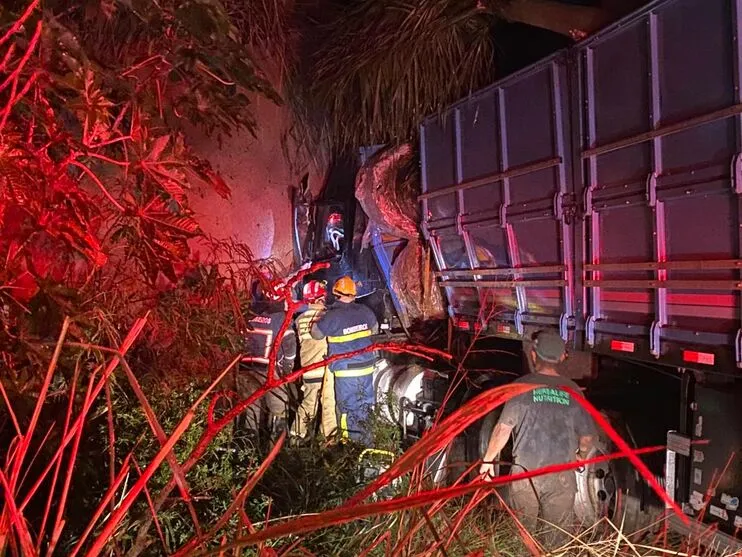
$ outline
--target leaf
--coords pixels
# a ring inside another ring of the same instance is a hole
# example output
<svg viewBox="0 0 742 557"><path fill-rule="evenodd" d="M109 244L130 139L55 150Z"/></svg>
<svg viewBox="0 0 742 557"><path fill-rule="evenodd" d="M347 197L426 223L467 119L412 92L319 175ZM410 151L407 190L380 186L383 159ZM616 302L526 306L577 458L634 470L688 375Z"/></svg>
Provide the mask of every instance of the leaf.
<svg viewBox="0 0 742 557"><path fill-rule="evenodd" d="M187 234L195 235L200 233L201 231L199 224L192 218L185 216L175 217L171 216L167 216L159 220L165 225L178 230Z"/></svg>
<svg viewBox="0 0 742 557"><path fill-rule="evenodd" d="M160 161L161 156L168 144L170 140L170 135L165 135L156 138L152 143L152 147L150 151L147 156L146 160L151 161Z"/></svg>
<svg viewBox="0 0 742 557"><path fill-rule="evenodd" d="M148 221L162 225L177 232L190 236L200 235L201 231L199 224L192 218L186 215L178 216L172 214L166 210L161 200L158 200L149 210L140 212L140 216Z"/></svg>
<svg viewBox="0 0 742 557"><path fill-rule="evenodd" d="M186 201L186 195L183 189L176 181L168 179L156 179L157 183L181 206L185 205Z"/></svg>
<svg viewBox="0 0 742 557"><path fill-rule="evenodd" d="M38 293L39 289L37 282L31 273L27 271L25 271L10 281L3 289L8 289L11 296L18 301L22 303L27 303Z"/></svg>

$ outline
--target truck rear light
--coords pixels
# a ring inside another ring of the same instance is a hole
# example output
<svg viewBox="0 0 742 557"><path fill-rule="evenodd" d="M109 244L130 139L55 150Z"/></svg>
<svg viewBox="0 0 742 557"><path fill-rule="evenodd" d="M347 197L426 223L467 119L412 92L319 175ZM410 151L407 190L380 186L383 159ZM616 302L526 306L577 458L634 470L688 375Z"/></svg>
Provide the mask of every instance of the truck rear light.
<svg viewBox="0 0 742 557"><path fill-rule="evenodd" d="M456 318L454 321L454 326L459 329L465 330L469 330L470 328L470 324L466 319L462 318Z"/></svg>
<svg viewBox="0 0 742 557"><path fill-rule="evenodd" d="M510 334L511 332L511 328L509 325L501 324L497 324L496 329L498 333L506 334Z"/></svg>
<svg viewBox="0 0 742 557"><path fill-rule="evenodd" d="M620 352L624 352L633 353L635 350L635 343L631 342L616 340L611 340L610 346L611 350Z"/></svg>
<svg viewBox="0 0 742 557"><path fill-rule="evenodd" d="M706 365L714 365L715 359L715 354L711 353L707 353L694 351L683 351L683 361L691 363L696 363Z"/></svg>

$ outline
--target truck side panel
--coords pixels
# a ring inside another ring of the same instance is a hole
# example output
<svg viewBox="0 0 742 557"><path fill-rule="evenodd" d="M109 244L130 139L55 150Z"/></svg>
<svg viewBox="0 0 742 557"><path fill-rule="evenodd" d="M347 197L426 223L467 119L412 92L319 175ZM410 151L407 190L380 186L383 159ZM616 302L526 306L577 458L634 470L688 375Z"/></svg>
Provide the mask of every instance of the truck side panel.
<svg viewBox="0 0 742 557"><path fill-rule="evenodd" d="M498 322L500 334L522 334L529 325L559 325L572 315L573 298L569 270L571 259L571 230L565 220L564 201L571 193L571 147L569 126L567 72L564 57L556 56L530 70L497 84L454 106L440 119L430 119L424 124L421 135L424 228L433 248L440 271L441 286L446 288L452 314L469 318L473 323Z"/></svg>
<svg viewBox="0 0 742 557"><path fill-rule="evenodd" d="M679 0L661 3L574 49L579 69L577 84L581 95L582 144L578 155L583 165L583 182L576 185L584 202L587 245L585 256L588 318L586 335L588 344L610 352L612 345L640 355L661 357L679 364L714 364L718 358L729 360L740 325L739 299L740 281L740 208L734 180L740 136L737 35L738 21L730 0Z"/></svg>
<svg viewBox="0 0 742 557"><path fill-rule="evenodd" d="M468 327L487 327L490 333L523 337L531 326L558 326L565 340L572 329L579 343L598 351L689 367L729 369L742 361L740 219L742 110L739 0L665 0L652 3L646 9L569 50L553 56L452 106L441 118L426 119L421 130L424 229L436 255L441 286L446 289L452 315Z"/></svg>

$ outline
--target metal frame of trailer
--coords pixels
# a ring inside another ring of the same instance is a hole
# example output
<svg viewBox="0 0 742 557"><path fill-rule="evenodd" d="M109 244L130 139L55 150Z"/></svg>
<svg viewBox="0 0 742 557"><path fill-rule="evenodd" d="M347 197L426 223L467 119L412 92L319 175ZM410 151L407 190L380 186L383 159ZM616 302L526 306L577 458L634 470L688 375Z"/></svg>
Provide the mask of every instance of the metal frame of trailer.
<svg viewBox="0 0 742 557"><path fill-rule="evenodd" d="M695 372L717 375L739 387L742 363L742 0L659 0L566 51L559 52L456 103L439 116L427 118L420 130L423 230L436 260L439 284L446 291L451 319L461 329L524 340L537 328L555 327L574 350L670 366L687 376ZM731 446L742 440L732 425L742 420L733 396L723 407L730 423L729 432L711 414L715 393L701 389L678 402L686 431L669 433L667 487L689 512L710 480L691 450L679 450L678 441L700 438L699 425L705 418ZM742 512L739 508L740 482L715 495L710 507L719 525L742 528ZM742 548L739 541L719 531L717 541L722 547Z"/></svg>

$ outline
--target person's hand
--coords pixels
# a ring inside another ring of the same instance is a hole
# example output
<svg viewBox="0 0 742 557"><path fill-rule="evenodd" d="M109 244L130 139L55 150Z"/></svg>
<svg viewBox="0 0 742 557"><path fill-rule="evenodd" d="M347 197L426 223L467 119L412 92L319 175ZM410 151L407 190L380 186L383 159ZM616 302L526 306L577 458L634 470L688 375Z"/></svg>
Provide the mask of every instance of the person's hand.
<svg viewBox="0 0 742 557"><path fill-rule="evenodd" d="M490 462L484 462L480 465L479 472L480 478L485 481L492 481L496 476L494 463Z"/></svg>

